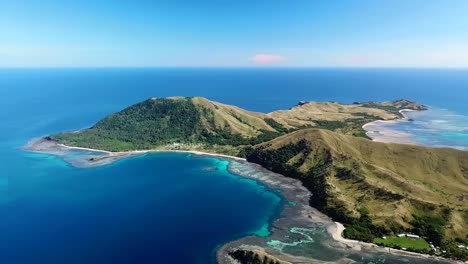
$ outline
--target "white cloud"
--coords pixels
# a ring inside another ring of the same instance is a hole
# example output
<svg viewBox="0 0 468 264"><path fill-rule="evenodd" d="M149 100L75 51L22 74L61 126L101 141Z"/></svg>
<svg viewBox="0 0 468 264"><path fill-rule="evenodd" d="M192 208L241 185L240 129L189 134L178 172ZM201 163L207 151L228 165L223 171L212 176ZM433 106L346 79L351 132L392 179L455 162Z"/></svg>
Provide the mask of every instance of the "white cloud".
<svg viewBox="0 0 468 264"><path fill-rule="evenodd" d="M251 61L257 64L273 64L283 62L287 60L288 60L288 58L284 56L275 54L258 54L250 58L250 62Z"/></svg>

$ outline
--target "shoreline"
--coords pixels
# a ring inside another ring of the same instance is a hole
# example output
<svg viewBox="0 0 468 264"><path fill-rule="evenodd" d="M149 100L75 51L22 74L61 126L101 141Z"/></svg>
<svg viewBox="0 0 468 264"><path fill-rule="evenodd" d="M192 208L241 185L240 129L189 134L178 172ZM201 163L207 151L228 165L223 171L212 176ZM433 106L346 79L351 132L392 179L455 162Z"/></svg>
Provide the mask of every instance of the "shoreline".
<svg viewBox="0 0 468 264"><path fill-rule="evenodd" d="M386 128L381 125L388 124L394 124L400 122L409 121L409 116L405 113L412 112L427 111L425 110L421 110L403 109L398 111L402 116L401 118L392 120L378 120L367 123L361 127L367 132L365 134L373 141L387 143L407 144L414 145L421 145L412 139L412 135L408 133L401 131Z"/></svg>
<svg viewBox="0 0 468 264"><path fill-rule="evenodd" d="M256 167L256 172L263 172L264 176L259 177L244 168L245 171L236 169L238 162L228 159L229 163L228 168L230 172L239 176L256 180L270 188L275 189L280 189L283 201L292 201L296 203L294 206L286 204L280 217L273 221L271 228L271 234L267 237L269 241L281 240L292 235L291 228L313 228L324 227L326 232L330 237L332 241L326 243L326 247L345 252L349 250L367 255L387 254L390 256L423 260L437 261L439 263L464 263L442 257L385 247L370 243L344 238L342 235L345 229L344 224L334 221L328 216L309 205L310 191L302 185L302 182L270 171L257 164L243 161L244 167ZM262 253L275 259L293 263L354 263L356 261L343 257L335 261L325 261L309 257L293 255L272 248L261 238L251 235L225 244L217 251L217 261L221 264L239 263L228 254L240 250L251 250L256 251L261 250Z"/></svg>
<svg viewBox="0 0 468 264"><path fill-rule="evenodd" d="M435 260L445 263L463 263L439 257L400 250L386 248L370 243L347 239L342 236L344 225L338 222L334 222L327 216L309 205L309 198L311 194L302 184L299 180L286 177L268 170L257 164L249 163L246 159L227 155L188 150L141 150L121 152L112 152L103 150L68 146L41 138L23 149L30 151L54 155L61 157L73 166L86 168L106 165L125 158L138 156L150 153L188 153L201 157L206 156L229 161L228 171L241 177L253 179L270 188L281 190L281 198L285 201L294 203L294 205L286 203L279 217L273 220L270 226L271 233L267 238L281 240L290 235L290 229L294 227L309 227L325 226L327 232L333 240L331 247L341 248L340 250L349 250L369 254L386 253L393 256ZM228 254L241 248L259 248L266 253L277 258L289 260L295 262L313 261L315 263L333 263L305 257L290 255L272 248L266 244L266 238L257 237L252 235L226 243L217 251L217 263L233 263L234 259ZM66 159L64 153L74 150L105 154L94 160L85 155L85 160L77 163ZM42 143L49 143L42 147L36 148ZM352 262L339 262L343 264Z"/></svg>
<svg viewBox="0 0 468 264"><path fill-rule="evenodd" d="M69 146L68 145L60 144L54 141L43 138L37 138L39 139L34 139L28 142L26 146L22 148L23 150L37 153L48 154L60 157L65 161L73 166L81 168L89 168L102 166L110 164L122 159L154 153L185 153L200 156L218 157L241 161L246 161L246 159L234 156L206 152L194 150L182 150L164 149L142 150L138 150L115 152L104 150L89 148ZM89 153L78 157L68 158L67 156L70 151L78 151L89 152Z"/></svg>
<svg viewBox="0 0 468 264"><path fill-rule="evenodd" d="M358 250L362 247L378 247L382 251L392 254L403 256L407 256L421 258L425 258L443 261L449 261L455 263L467 263L462 261L457 261L437 256L398 249L382 246L371 243L355 240L348 239L343 237L343 233L346 228L345 228L343 224L338 222L333 222L336 224L333 226L329 226L328 233L337 241L343 243L352 248Z"/></svg>
<svg viewBox="0 0 468 264"><path fill-rule="evenodd" d="M234 156L205 152L193 150L138 150L130 151L114 152L103 150L88 148L77 147L69 146L62 144L56 144L59 146L68 149L83 150L93 152L101 153L105 153L112 157L125 156L138 155L150 153L188 153L197 155L210 156L227 158L246 161L246 159Z"/></svg>

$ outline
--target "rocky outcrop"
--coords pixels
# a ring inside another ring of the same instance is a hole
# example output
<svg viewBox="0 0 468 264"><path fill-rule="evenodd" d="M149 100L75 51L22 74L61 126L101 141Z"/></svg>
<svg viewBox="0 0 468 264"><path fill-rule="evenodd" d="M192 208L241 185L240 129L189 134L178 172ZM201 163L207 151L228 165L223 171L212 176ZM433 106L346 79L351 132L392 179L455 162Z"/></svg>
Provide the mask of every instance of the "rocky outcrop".
<svg viewBox="0 0 468 264"><path fill-rule="evenodd" d="M242 264L291 264L291 262L283 261L263 251L259 250L238 249L234 251L229 253L230 256Z"/></svg>

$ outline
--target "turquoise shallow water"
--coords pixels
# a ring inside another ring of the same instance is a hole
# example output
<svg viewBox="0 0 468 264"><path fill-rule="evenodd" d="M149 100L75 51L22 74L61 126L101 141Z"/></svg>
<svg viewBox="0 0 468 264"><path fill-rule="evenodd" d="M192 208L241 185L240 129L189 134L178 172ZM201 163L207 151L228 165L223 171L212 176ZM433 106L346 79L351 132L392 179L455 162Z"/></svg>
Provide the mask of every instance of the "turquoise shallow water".
<svg viewBox="0 0 468 264"><path fill-rule="evenodd" d="M217 246L227 241L249 234L269 235L268 221L278 216L278 211L282 203L275 193L254 181L241 178L226 171L226 163L212 158L194 158L184 154L156 154L127 159L104 167L88 169L74 168L61 159L54 156L24 152L18 149L33 138L56 132L88 127L106 115L146 98L179 95L196 95L258 111L268 111L288 108L301 100L331 100L345 102L410 98L439 108L445 107L458 114L468 114L466 107L468 76L465 71L381 70L258 69L254 70L230 69L69 69L65 70L53 69L1 69L0 77L0 263L14 264L27 263L209 263ZM418 123L399 128L419 131L417 138L426 144L451 144L458 146L465 144L465 130L455 129L430 131L413 129ZM335 259L343 255L332 250L328 251L313 243L306 243L311 248L285 247L286 251L319 256L323 259ZM378 259L378 256L354 257L364 263ZM317 232L314 240L327 239L325 232ZM451 124L460 125L459 116ZM290 238L285 243L292 243L297 240ZM419 129L427 129L423 123ZM387 263L399 263L397 259ZM299 234L298 240L305 239Z"/></svg>
<svg viewBox="0 0 468 264"><path fill-rule="evenodd" d="M407 112L406 114L412 121L391 122L381 125L382 128L400 131L408 134L411 141L422 145L438 147L450 147L464 150L468 150L468 116L460 114L451 110L434 107L430 107L428 111L412 112Z"/></svg>

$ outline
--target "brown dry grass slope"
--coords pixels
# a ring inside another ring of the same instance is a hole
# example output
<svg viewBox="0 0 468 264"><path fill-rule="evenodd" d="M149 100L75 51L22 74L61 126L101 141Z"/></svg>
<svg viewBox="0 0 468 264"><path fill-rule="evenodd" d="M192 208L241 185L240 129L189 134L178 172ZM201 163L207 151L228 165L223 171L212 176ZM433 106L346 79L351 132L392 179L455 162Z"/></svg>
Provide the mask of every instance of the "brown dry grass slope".
<svg viewBox="0 0 468 264"><path fill-rule="evenodd" d="M311 124L311 121L315 120L338 121L343 121L347 119L359 117L358 114L364 113L370 115L372 115L384 120L389 120L398 118L398 116L381 109L364 107L359 104L346 105L333 102L309 102L294 107L288 110L280 110L269 113L268 116L284 120L291 126L299 126Z"/></svg>
<svg viewBox="0 0 468 264"><path fill-rule="evenodd" d="M264 119L268 117L264 114L245 110L238 107L215 102L202 97L195 97L191 99L194 105L195 105L200 109L207 109L212 110L216 129L222 129L229 128L232 133L239 134L245 137L253 137L259 135L262 130L269 131L276 131L272 127L267 124ZM206 117L203 122L207 123Z"/></svg>
<svg viewBox="0 0 468 264"><path fill-rule="evenodd" d="M359 217L359 208L363 207L367 208L374 223L383 225L396 224L410 229L413 215L420 215L439 216L445 213L444 209L449 207L450 213L446 227L445 235L451 238L456 237L465 238L468 234L468 152L453 149L441 148L432 148L409 145L380 143L354 137L338 134L330 131L315 129L305 129L294 132L254 147L264 152L279 150L289 145L303 144L302 151L293 152L287 163L297 167L302 177L319 165L324 164L324 156L330 155L329 166L326 177L327 207L332 208L341 206L352 215Z"/></svg>

